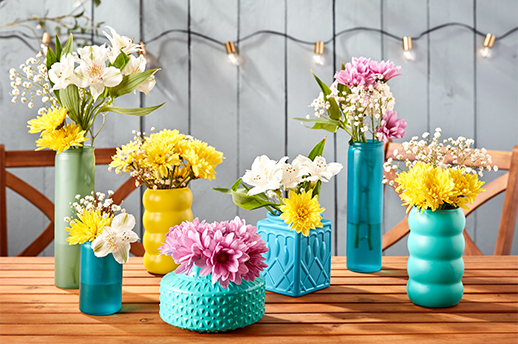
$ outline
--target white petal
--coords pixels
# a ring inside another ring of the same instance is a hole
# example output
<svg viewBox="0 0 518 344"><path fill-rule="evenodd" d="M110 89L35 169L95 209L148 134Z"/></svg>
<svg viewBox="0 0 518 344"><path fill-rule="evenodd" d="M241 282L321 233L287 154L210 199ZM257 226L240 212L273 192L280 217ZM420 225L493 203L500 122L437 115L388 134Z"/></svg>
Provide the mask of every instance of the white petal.
<svg viewBox="0 0 518 344"><path fill-rule="evenodd" d="M123 264L127 262L129 258L129 253L130 245L128 244L119 244L118 242L117 248L113 253L113 255L115 259L118 263Z"/></svg>
<svg viewBox="0 0 518 344"><path fill-rule="evenodd" d="M106 68L103 74L103 82L104 86L109 87L113 87L119 84L122 80L122 73L121 75L120 70L114 67L109 67L107 68Z"/></svg>
<svg viewBox="0 0 518 344"><path fill-rule="evenodd" d="M135 218L132 214L125 213L121 213L114 217L112 221L111 227L115 229L117 232L130 231L133 229L136 223Z"/></svg>
<svg viewBox="0 0 518 344"><path fill-rule="evenodd" d="M90 90L93 97L95 101L104 90L105 86L101 83L92 83L90 86Z"/></svg>

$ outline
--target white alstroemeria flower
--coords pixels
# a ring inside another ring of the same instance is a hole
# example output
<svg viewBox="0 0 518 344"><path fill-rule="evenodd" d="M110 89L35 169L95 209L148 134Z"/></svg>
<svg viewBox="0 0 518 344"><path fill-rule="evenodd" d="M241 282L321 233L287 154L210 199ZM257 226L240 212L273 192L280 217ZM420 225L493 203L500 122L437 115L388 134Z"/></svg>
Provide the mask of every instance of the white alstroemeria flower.
<svg viewBox="0 0 518 344"><path fill-rule="evenodd" d="M132 55L129 56L130 60L122 72L122 75L127 75L145 71L146 61L143 55L141 55L137 58ZM139 85L136 90L144 93L149 96L149 93L154 87L156 83L154 76L152 75Z"/></svg>
<svg viewBox="0 0 518 344"><path fill-rule="evenodd" d="M282 165L277 163L275 160L270 160L265 154L256 158L253 163L251 170L247 170L242 179L244 182L255 187L248 191L248 195L255 195L268 190L276 190L280 188L283 171L282 170Z"/></svg>
<svg viewBox="0 0 518 344"><path fill-rule="evenodd" d="M135 227L135 219L133 215L125 213L121 213L114 217L110 226L104 227L101 235L100 235L93 241L92 246L94 253L97 257L103 257L111 253L112 253L115 259L118 263L123 264L128 261L129 257L130 244L137 241L139 238L137 234L131 230Z"/></svg>
<svg viewBox="0 0 518 344"><path fill-rule="evenodd" d="M306 170L302 164L300 160L296 159L290 164L285 162L282 167L283 175L281 180L281 184L287 189L294 188L302 181L302 177L307 174Z"/></svg>
<svg viewBox="0 0 518 344"><path fill-rule="evenodd" d="M74 74L74 63L76 58L72 54L68 53L65 57L62 57L60 62L54 63L49 71L49 76L50 80L54 83L53 90L64 89L70 84L72 84L72 77Z"/></svg>
<svg viewBox="0 0 518 344"><path fill-rule="evenodd" d="M110 62L114 62L118 55L120 54L121 50L128 55L134 52L138 52L141 48L140 44L133 43L133 40L128 37L119 35L113 28L109 26L104 26L111 31L112 37L103 30L103 33L109 40L112 46L112 50L109 56Z"/></svg>
<svg viewBox="0 0 518 344"><path fill-rule="evenodd" d="M119 84L122 80L122 75L119 69L106 66L107 54L107 47L92 46L78 49L80 56L81 54L80 66L75 69L75 73L71 80L79 87L85 88L89 86L92 95L95 101L104 90L105 87L113 87Z"/></svg>
<svg viewBox="0 0 518 344"><path fill-rule="evenodd" d="M328 182L333 176L340 172L343 167L340 163L331 163L327 164L325 158L321 156L316 157L313 161L306 157L300 155L296 158L301 160L301 163L304 167L309 175L305 180L312 181L316 181L320 180L324 182Z"/></svg>

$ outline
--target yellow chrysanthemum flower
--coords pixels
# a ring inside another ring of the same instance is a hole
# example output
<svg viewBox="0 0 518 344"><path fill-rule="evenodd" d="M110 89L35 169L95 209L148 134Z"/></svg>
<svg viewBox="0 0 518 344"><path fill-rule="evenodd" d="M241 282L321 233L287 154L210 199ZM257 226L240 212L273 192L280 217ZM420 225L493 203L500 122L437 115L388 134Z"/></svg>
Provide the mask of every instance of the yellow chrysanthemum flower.
<svg viewBox="0 0 518 344"><path fill-rule="evenodd" d="M150 135L148 140L159 142L158 141L165 145L169 145L170 144L174 146L185 139L186 136L184 134L180 134L178 130L172 130L164 129L159 132L154 134Z"/></svg>
<svg viewBox="0 0 518 344"><path fill-rule="evenodd" d="M171 171L174 166L178 166L182 163L178 153L174 153L174 148L172 144L166 144L161 140L148 140L143 144L142 149L144 152L144 158L142 161L142 166L151 168L154 171L156 178L160 179L168 177L170 169Z"/></svg>
<svg viewBox="0 0 518 344"><path fill-rule="evenodd" d="M322 218L321 213L326 210L323 208L319 208L318 197L310 197L312 196L311 192L306 193L304 190L300 195L290 189L288 198L283 199L284 205L280 206L281 213L280 218L284 220L284 223L291 224L290 228L291 230L295 229L297 233L302 232L303 235L308 236L310 232L310 229L314 229L322 226L321 220Z"/></svg>
<svg viewBox="0 0 518 344"><path fill-rule="evenodd" d="M29 133L38 133L48 131L48 132L53 131L62 127L68 111L64 108L59 109L54 107L52 110L48 111L41 116L37 116L37 118L28 121Z"/></svg>
<svg viewBox="0 0 518 344"><path fill-rule="evenodd" d="M127 144L123 145L119 149L117 146L117 153L112 157L112 161L109 166L111 167L115 167L117 173L121 170L124 172L131 172L131 170L136 169L140 165L141 161L144 157L138 143L131 141Z"/></svg>
<svg viewBox="0 0 518 344"><path fill-rule="evenodd" d="M401 172L395 180L398 185L395 191L400 192L400 196L403 201L403 205L415 206L422 211L426 209L436 210L445 203L451 204L451 199L454 195L453 190L455 186L454 182L449 176L447 170L427 164L423 162L417 162L408 172ZM411 209L408 207L407 212Z"/></svg>
<svg viewBox="0 0 518 344"><path fill-rule="evenodd" d="M79 126L73 124L69 124L58 130L50 131L46 131L42 132L41 137L36 142L38 148L35 150L41 150L47 148L57 151L58 154L67 149L74 146L82 146L84 142L88 140L85 136L85 131L81 131Z"/></svg>
<svg viewBox="0 0 518 344"><path fill-rule="evenodd" d="M465 205L468 203L473 203L477 195L486 190L480 187L485 183L479 180L477 175L468 173L466 173L464 169L449 169L449 176L453 181L455 185L453 191L454 195L451 200L453 204L464 209L469 210L469 208Z"/></svg>
<svg viewBox="0 0 518 344"><path fill-rule="evenodd" d="M196 139L190 143L190 150L184 152L183 156L189 163L192 167L192 169L196 178L201 178L211 180L215 178L215 167L223 161L223 153L217 151L214 147L210 146L206 143Z"/></svg>
<svg viewBox="0 0 518 344"><path fill-rule="evenodd" d="M69 223L71 227L66 229L70 236L66 240L71 245L78 244L82 244L88 241L93 241L96 237L102 233L103 228L110 225L112 221L112 217L103 218L99 209L90 212L86 211L77 215L77 219Z"/></svg>

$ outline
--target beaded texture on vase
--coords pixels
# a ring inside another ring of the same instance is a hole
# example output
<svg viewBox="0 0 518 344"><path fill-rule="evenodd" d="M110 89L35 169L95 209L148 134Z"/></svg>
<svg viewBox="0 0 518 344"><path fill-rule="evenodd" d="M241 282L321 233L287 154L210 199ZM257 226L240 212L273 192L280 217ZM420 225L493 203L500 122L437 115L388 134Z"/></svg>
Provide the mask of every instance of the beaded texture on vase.
<svg viewBox="0 0 518 344"><path fill-rule="evenodd" d="M191 276L172 272L163 277L160 284L160 317L166 322L174 326L198 332L222 332L244 327L259 321L265 314L265 286L263 278L257 278L253 281L243 281L240 285L230 282L228 287L224 290L218 283L212 284L210 275L203 277L198 276L198 268L194 268Z"/></svg>
<svg viewBox="0 0 518 344"><path fill-rule="evenodd" d="M331 246L332 226L331 221L325 219L321 220L323 227L311 230L307 238L303 234L290 230L287 224L277 216L268 213L267 218L257 222L258 232L266 243L269 250L266 254L266 263L268 267L260 274L265 278L266 290L290 296L297 297L328 287L330 283L331 259Z"/></svg>

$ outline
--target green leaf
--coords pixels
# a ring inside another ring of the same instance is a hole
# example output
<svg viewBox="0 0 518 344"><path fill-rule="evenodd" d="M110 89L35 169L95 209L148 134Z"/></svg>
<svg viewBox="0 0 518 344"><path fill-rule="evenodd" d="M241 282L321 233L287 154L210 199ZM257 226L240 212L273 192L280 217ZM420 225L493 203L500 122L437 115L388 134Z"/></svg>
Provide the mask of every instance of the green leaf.
<svg viewBox="0 0 518 344"><path fill-rule="evenodd" d="M324 149L326 141L326 138L324 138L314 146L314 147L309 154L308 157L310 159L313 161L317 156L322 156L323 154Z"/></svg>
<svg viewBox="0 0 518 344"><path fill-rule="evenodd" d="M313 118L309 119L303 118L292 118L303 122L310 122L315 124L311 127L305 126L311 129L323 129L330 132L334 133L337 132L337 131L340 126L334 120L323 118Z"/></svg>
<svg viewBox="0 0 518 344"><path fill-rule="evenodd" d="M66 43L64 47L63 48L62 52L60 56L65 56L69 53L72 53L73 51L73 36L74 35L70 34L69 38Z"/></svg>
<svg viewBox="0 0 518 344"><path fill-rule="evenodd" d="M112 98L116 98L121 96L132 92L143 82L148 78L154 74L159 69L148 70L143 72L139 72L132 74L124 76L120 84L109 89L109 93Z"/></svg>
<svg viewBox="0 0 518 344"><path fill-rule="evenodd" d="M101 4L101 0L95 0L93 1L95 6L96 7L97 7Z"/></svg>
<svg viewBox="0 0 518 344"><path fill-rule="evenodd" d="M330 108L328 109L329 117L332 119L337 120L341 120L342 118L342 114L338 105L334 99L329 99L330 104ZM319 85L321 89L324 94L324 98L327 99L327 97L331 92L330 88L324 83L313 73L313 75Z"/></svg>
<svg viewBox="0 0 518 344"><path fill-rule="evenodd" d="M46 63L47 71L50 71L51 67L54 63L58 62L58 60L56 56L50 47L49 47L47 51L47 58ZM51 84L53 87L52 83Z"/></svg>
<svg viewBox="0 0 518 344"><path fill-rule="evenodd" d="M112 65L121 71L123 71L126 66L130 60L130 58L123 52L121 52L117 57Z"/></svg>
<svg viewBox="0 0 518 344"><path fill-rule="evenodd" d="M213 190L223 193L228 194L232 194L233 190L225 188L212 188Z"/></svg>
<svg viewBox="0 0 518 344"><path fill-rule="evenodd" d="M68 116L75 122L79 124L82 130L88 130L88 128L85 128L85 123L81 123L80 118L80 112L79 108L81 101L77 86L73 84L69 84L66 88L61 90L60 94L62 105L66 108L68 112Z"/></svg>
<svg viewBox="0 0 518 344"><path fill-rule="evenodd" d="M56 34L55 40L56 52L56 56L59 57L61 56L62 50L62 46L58 36Z"/></svg>
<svg viewBox="0 0 518 344"><path fill-rule="evenodd" d="M341 70L345 70L345 63L344 65L343 61L341 61Z"/></svg>
<svg viewBox="0 0 518 344"><path fill-rule="evenodd" d="M107 112L112 112L121 114L125 115L142 116L146 115L159 108L165 104L165 102L161 104L156 106L139 108L125 108L106 105L105 105L100 108L99 107L98 113Z"/></svg>
<svg viewBox="0 0 518 344"><path fill-rule="evenodd" d="M78 18L83 16L85 11L84 10L80 13L73 16L76 18Z"/></svg>
<svg viewBox="0 0 518 344"><path fill-rule="evenodd" d="M312 197L318 196L320 194L322 181L320 180L318 180L315 187L312 192Z"/></svg>
<svg viewBox="0 0 518 344"><path fill-rule="evenodd" d="M245 191L247 190L243 189L239 189L236 191L232 191L232 198L235 204L241 208L247 210L252 210L267 206L272 206L276 207L279 205L265 200L256 195L250 196L243 192L239 192L240 190Z"/></svg>

